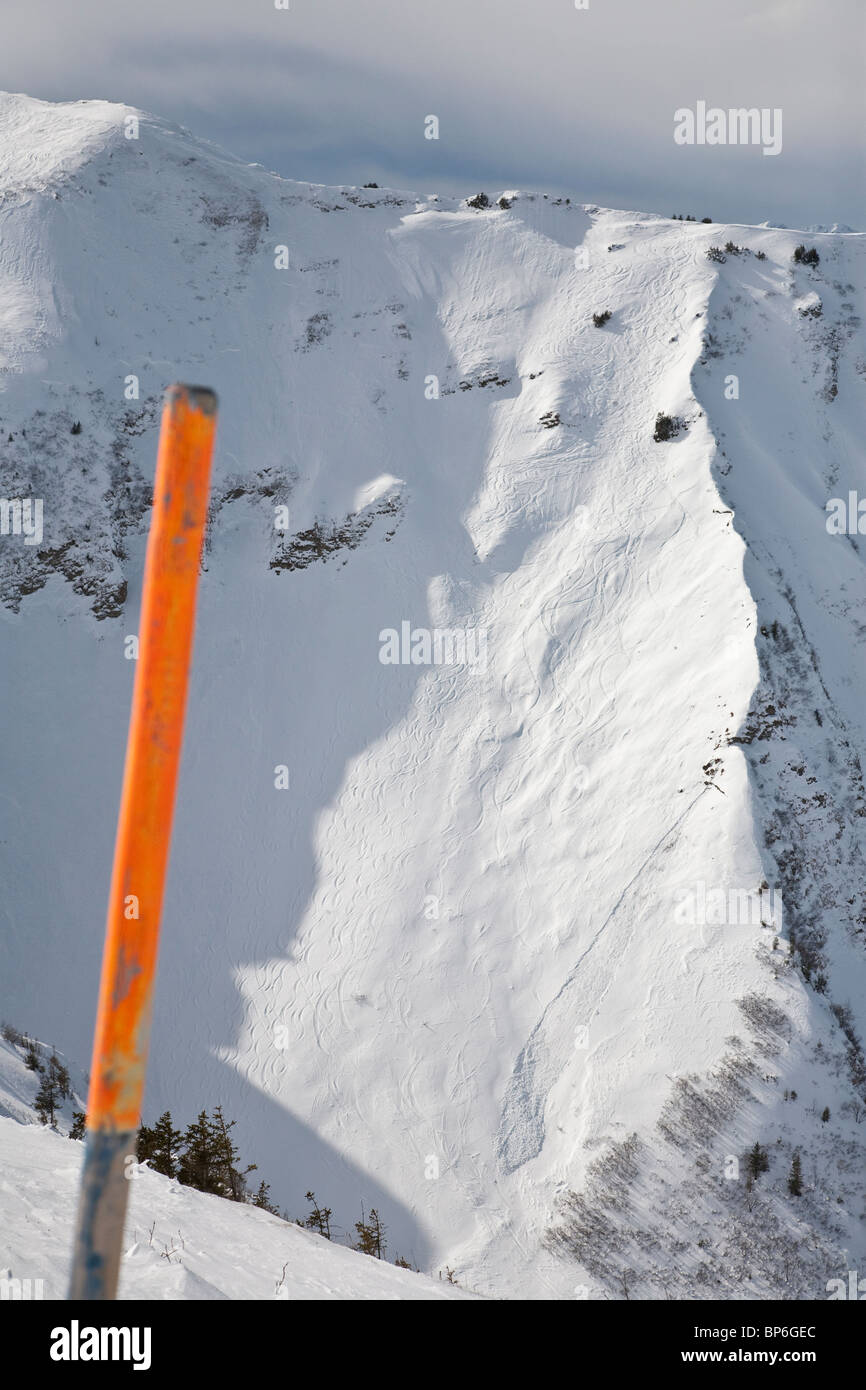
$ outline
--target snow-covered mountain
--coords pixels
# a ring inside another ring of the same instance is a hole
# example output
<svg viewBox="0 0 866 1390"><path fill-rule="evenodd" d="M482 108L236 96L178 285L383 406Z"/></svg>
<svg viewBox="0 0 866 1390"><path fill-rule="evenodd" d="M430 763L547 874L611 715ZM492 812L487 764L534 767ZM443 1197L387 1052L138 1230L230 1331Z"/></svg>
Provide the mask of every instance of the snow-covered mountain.
<svg viewBox="0 0 866 1390"><path fill-rule="evenodd" d="M397 1248L424 1270L450 1265L469 1287L503 1297L823 1297L827 1279L866 1265L864 848L863 573L860 535L828 531L827 501L865 490L864 236L839 232L808 235L819 264L793 261L804 232L669 220L506 190L475 206L443 196L290 183L148 115L104 102L52 103L0 96L0 496L30 502L30 535L0 535L4 714L1 1010L12 1021L83 1059L89 1051L134 660L134 643L161 391L170 380L197 380L218 390L221 406L212 509L163 936L146 1117L222 1103L280 1204L297 1210L310 1186L346 1222L361 1200L382 1210ZM759 1142L770 1164L748 1191L745 1155ZM795 1149L802 1155L803 1195L786 1188Z"/></svg>

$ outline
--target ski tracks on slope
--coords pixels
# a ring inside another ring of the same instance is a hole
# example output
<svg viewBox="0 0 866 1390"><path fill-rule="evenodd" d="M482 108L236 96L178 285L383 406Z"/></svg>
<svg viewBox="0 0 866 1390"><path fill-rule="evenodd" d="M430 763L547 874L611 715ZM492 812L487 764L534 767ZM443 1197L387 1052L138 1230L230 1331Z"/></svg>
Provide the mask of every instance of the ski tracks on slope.
<svg viewBox="0 0 866 1390"><path fill-rule="evenodd" d="M546 1007L517 1058L505 1095L500 1126L496 1141L497 1156L504 1173L510 1173L540 1154L545 1138L545 1112L547 1096L560 1074L567 1050L572 1050L576 1022L587 1025L613 983L613 974L607 977L599 993L588 1000L582 1010L575 1007L576 987L580 979L580 970L616 918L631 891L665 844L676 831L708 789L703 787L653 846L576 962L557 994ZM626 960L633 924L625 940L618 942L616 955L622 963Z"/></svg>
<svg viewBox="0 0 866 1390"><path fill-rule="evenodd" d="M495 1148L502 1173L511 1174L542 1152L545 1135L545 1112L550 1092L574 1054L575 1026L588 1025L615 981L618 966L625 960L635 923L628 924L625 937L609 948L604 968L597 967L588 980L585 971L639 880L708 789L702 788L651 848L557 991L545 1008L516 1059L506 1090ZM609 646L591 660L582 689L582 710L559 683L558 672L573 663L573 647L580 642L583 626L563 632L561 620L567 607L588 604L585 598L567 596L585 584L585 561L578 569L566 593L558 592L542 603L541 620L548 637L546 672L560 704L571 711L584 742L613 721L616 679L607 679L609 665L629 659L616 622L616 653ZM646 526L614 543L613 555L605 553L610 541L599 543L598 530L603 517L594 515L594 566L589 603L597 612L595 632L605 629L615 612L627 611L637 582L645 582L651 593L651 577L648 568L637 574L639 552L646 538ZM664 477L639 468L644 449L636 432L628 440L627 450L631 460L630 476L637 481L639 496L631 509L631 517L651 516L658 511L657 491L660 486L679 514L665 544L677 540L685 524L685 508ZM671 323L678 322L676 293L682 267L665 265L656 287L660 300L667 305ZM617 498L607 497L603 518L611 521L616 535ZM630 285L633 273L617 266L611 279ZM698 263L698 251L685 250L676 260ZM644 334L659 326L657 318L643 328ZM585 720L589 710L596 716L589 724Z"/></svg>

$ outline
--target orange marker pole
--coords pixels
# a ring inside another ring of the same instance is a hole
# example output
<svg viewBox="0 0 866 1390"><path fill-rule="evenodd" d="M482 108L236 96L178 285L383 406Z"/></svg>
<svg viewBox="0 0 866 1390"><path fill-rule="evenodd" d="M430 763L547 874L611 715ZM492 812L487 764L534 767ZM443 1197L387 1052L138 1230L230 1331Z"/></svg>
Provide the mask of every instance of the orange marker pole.
<svg viewBox="0 0 866 1390"><path fill-rule="evenodd" d="M108 1300L116 1297L128 1186L126 1159L135 1153L146 1071L162 900L168 857L194 628L197 583L207 510L210 468L217 416L216 394L205 388L177 385L168 388L163 412L144 577L139 648L110 893L87 1111L87 1136L69 1299Z"/></svg>

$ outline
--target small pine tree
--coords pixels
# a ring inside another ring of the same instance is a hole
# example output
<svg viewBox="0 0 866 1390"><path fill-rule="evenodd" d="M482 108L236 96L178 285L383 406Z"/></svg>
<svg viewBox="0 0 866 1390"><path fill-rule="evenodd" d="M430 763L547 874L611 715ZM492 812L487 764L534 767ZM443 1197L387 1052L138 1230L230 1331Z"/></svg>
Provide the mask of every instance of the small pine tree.
<svg viewBox="0 0 866 1390"><path fill-rule="evenodd" d="M238 1166L239 1153L229 1133L237 1121L226 1122L222 1113L221 1106L217 1106L213 1113L210 1123L217 1180L219 1184L220 1194L234 1201L246 1201L246 1174L257 1170L257 1165L252 1163L242 1170Z"/></svg>
<svg viewBox="0 0 866 1390"><path fill-rule="evenodd" d="M307 1228L315 1231L326 1239L331 1240L330 1220L333 1210L329 1208L320 1208L317 1203L314 1192L310 1190L305 1195L306 1200L311 1203L312 1209L308 1217L301 1223Z"/></svg>
<svg viewBox="0 0 866 1390"><path fill-rule="evenodd" d="M142 1123L139 1128L136 1140L136 1159L139 1164L150 1161L153 1154L153 1128Z"/></svg>
<svg viewBox="0 0 866 1390"><path fill-rule="evenodd" d="M170 1111L167 1110L157 1121L153 1130L154 1148L151 1166L157 1171L171 1178L176 1178L179 1169L180 1153L183 1137L182 1132L174 1128Z"/></svg>
<svg viewBox="0 0 866 1390"><path fill-rule="evenodd" d="M762 1172L768 1171L770 1166L768 1155L765 1149L756 1141L755 1145L748 1155L747 1160L747 1170L754 1181L756 1181Z"/></svg>
<svg viewBox="0 0 866 1390"><path fill-rule="evenodd" d="M178 1173L178 1178L181 1183L205 1192L215 1193L219 1192L213 1141L213 1137L208 1119L207 1112L202 1110L196 1120L188 1126L183 1136L183 1151L180 1158Z"/></svg>
<svg viewBox="0 0 866 1390"><path fill-rule="evenodd" d="M54 1052L49 1062L49 1067L54 1075L58 1089L60 1100L68 1099L72 1093L70 1074L67 1067L59 1061Z"/></svg>
<svg viewBox="0 0 866 1390"><path fill-rule="evenodd" d="M37 1113L44 1124L56 1125L56 1111L62 1101L71 1095L71 1084L68 1070L53 1053L45 1067L37 1066L42 1078L34 1104Z"/></svg>
<svg viewBox="0 0 866 1390"><path fill-rule="evenodd" d="M251 1204L272 1214L280 1216L279 1208L272 1203L269 1196L270 1188L269 1184L262 1180L256 1192L251 1200Z"/></svg>
<svg viewBox="0 0 866 1390"><path fill-rule="evenodd" d="M72 1122L69 1134L69 1139L84 1140L86 1137L86 1116L84 1112L78 1111L73 1111Z"/></svg>
<svg viewBox="0 0 866 1390"><path fill-rule="evenodd" d="M147 1162L152 1169L170 1178L176 1178L179 1172L181 1147L183 1142L183 1134L173 1126L170 1112L166 1110L153 1127L141 1126L137 1139L136 1156L139 1163Z"/></svg>
<svg viewBox="0 0 866 1390"><path fill-rule="evenodd" d="M798 1196L802 1195L802 1172L800 1154L796 1151L793 1156L791 1168L787 1184L789 1193Z"/></svg>
<svg viewBox="0 0 866 1390"><path fill-rule="evenodd" d="M34 1041L27 1039L27 1048L24 1059L24 1063L28 1070L34 1071L41 1070L41 1063L39 1053Z"/></svg>
<svg viewBox="0 0 866 1390"><path fill-rule="evenodd" d="M826 1123L829 1121L831 1113L829 1107L825 1107L821 1114L821 1118L822 1122Z"/></svg>
<svg viewBox="0 0 866 1390"><path fill-rule="evenodd" d="M53 1127L56 1122L56 1111L62 1100L61 1086L56 1067L52 1064L57 1060L52 1057L44 1068L40 1068L41 1080L34 1103L34 1108L42 1123Z"/></svg>
<svg viewBox="0 0 866 1390"><path fill-rule="evenodd" d="M43 1071L41 1080L34 1103L34 1108L40 1120L43 1124L54 1126L55 1122L55 1114L58 1098L54 1087L49 1079L47 1071Z"/></svg>
<svg viewBox="0 0 866 1390"><path fill-rule="evenodd" d="M358 1241L354 1248L359 1251L383 1260L386 1247L386 1231L375 1208L371 1208L369 1216L365 1221L362 1207L362 1220L354 1224L358 1235Z"/></svg>

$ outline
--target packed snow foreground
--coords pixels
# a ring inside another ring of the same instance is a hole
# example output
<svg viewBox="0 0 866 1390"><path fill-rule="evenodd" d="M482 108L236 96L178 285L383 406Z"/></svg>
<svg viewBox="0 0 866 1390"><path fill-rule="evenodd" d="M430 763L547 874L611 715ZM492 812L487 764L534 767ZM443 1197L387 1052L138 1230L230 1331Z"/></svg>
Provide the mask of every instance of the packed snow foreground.
<svg viewBox="0 0 866 1390"><path fill-rule="evenodd" d="M88 1057L135 651L137 615L161 391L170 380L202 381L220 393L220 430L159 975L146 1119L221 1105L280 1207L299 1212L311 1187L349 1230L362 1202L382 1212L394 1250L429 1274L449 1266L465 1289L511 1298L826 1298L829 1281L866 1269L864 849L864 587L858 502L865 493L864 237L679 221L507 190L471 200L288 182L146 114L101 102L49 103L0 96L0 570L5 716L1 1014L79 1061ZM331 1246L265 1214L180 1188L145 1171L134 1189L125 1289L158 1297L270 1297L284 1262L292 1291L410 1297L456 1292ZM2 1230L11 1232L13 1275L38 1277L44 1252L59 1264L80 1146L15 1118L3 1121ZM163 1257L181 1230L187 1251Z"/></svg>

